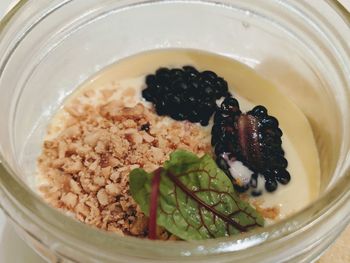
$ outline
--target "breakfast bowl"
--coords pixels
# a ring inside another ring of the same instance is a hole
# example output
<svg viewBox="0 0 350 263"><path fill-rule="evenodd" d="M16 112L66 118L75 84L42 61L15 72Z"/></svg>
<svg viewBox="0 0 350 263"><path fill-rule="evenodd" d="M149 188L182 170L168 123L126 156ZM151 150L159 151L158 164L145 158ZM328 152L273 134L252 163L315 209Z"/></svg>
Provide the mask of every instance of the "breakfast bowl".
<svg viewBox="0 0 350 263"><path fill-rule="evenodd" d="M0 33L0 205L20 236L39 254L49 262L288 262L313 262L326 250L349 223L350 213L350 132L350 16L341 4L334 0L312 1L298 0L233 0L168 0L123 0L119 1L79 0L59 0L47 1L21 0L0 23ZM61 107L66 98L78 87L100 71L116 62L139 53L156 50L185 48L213 53L239 61L272 83L300 109L310 123L320 161L320 172L319 197L306 207L280 222L239 235L199 241L157 241L127 236L123 237L87 226L64 214L47 204L35 190L33 176L36 172L37 158L40 154L42 142L51 118Z"/></svg>

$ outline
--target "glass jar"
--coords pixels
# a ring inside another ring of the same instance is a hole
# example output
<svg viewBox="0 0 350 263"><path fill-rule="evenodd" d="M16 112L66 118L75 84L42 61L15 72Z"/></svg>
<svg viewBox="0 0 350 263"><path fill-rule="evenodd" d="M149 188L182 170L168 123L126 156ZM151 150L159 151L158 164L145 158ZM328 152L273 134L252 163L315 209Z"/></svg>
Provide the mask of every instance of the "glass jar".
<svg viewBox="0 0 350 263"><path fill-rule="evenodd" d="M0 170L0 203L21 237L46 259L52 262L160 262L168 261L205 262L310 262L319 257L345 227L350 220L350 174L349 170L350 126L350 15L337 1L331 0L234 0L151 0L54 0L50 1L22 0L5 18L0 25L0 155L3 166ZM36 161L47 124L67 96L91 75L120 59L138 52L161 48L192 48L213 52L236 59L249 66L274 83L299 106L309 120L316 138L322 169L322 193L319 199L302 211L277 224L242 235L212 240L187 242L166 242L143 240L130 237L121 237L86 226L47 205L33 190L31 178L35 172Z"/></svg>

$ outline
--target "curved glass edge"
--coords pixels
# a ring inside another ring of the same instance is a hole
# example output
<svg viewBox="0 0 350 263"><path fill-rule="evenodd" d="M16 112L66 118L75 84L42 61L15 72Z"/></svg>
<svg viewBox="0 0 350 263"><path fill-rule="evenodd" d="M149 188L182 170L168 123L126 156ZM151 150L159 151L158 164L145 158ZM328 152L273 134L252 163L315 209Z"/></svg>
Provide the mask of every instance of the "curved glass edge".
<svg viewBox="0 0 350 263"><path fill-rule="evenodd" d="M0 34L12 18L29 0L19 0L7 13L0 21ZM346 22L350 25L350 10L349 10L338 0L324 0L331 4L329 5L333 6L333 8L338 10L340 14L344 17Z"/></svg>
<svg viewBox="0 0 350 263"><path fill-rule="evenodd" d="M43 202L40 202L39 197L35 196L27 202L29 206L29 210L39 210L43 209L53 213L54 221L64 219L68 225L64 225L64 230L68 227L75 227L79 229L80 234L85 232L87 236L91 237L91 234L96 234L100 235L103 234L110 242L113 238L117 242L119 238L114 235L86 226L64 215ZM345 191L345 185L349 185L350 181L345 179L350 179L350 171L347 171L345 177L342 181L339 188L334 189L334 188L329 191L319 200L318 205L314 205L312 210L314 214L324 211L340 198L344 197L344 195L337 198L334 198L339 191ZM0 22L0 34L15 15L29 0L20 0L5 16ZM11 175L11 169L0 161L0 190L4 185L2 180L9 179L11 181L5 184L18 183ZM346 24L350 24L350 12L337 0L326 0L334 8L341 13L346 20ZM130 237L122 237L126 245L140 246L144 246L146 242ZM273 226L268 227L263 231L258 231L262 234L274 229L280 228L285 224L285 220ZM291 220L296 220L301 219L303 214L311 207L308 207L291 218ZM304 220L304 224L299 226L299 228L294 230L302 231L309 223L313 221L311 217L310 220ZM203 242L191 242L192 246L188 246L188 250L192 249L197 245L203 245ZM273 241L277 238L285 237L292 231L286 231L285 235L276 236L268 241ZM226 242L232 244L235 240L220 239L220 242ZM213 247L208 241L204 245L208 248ZM24 188L25 192L21 195L30 194L28 189ZM149 241L147 246L153 247L154 243ZM329 204L321 209L315 209L316 207L321 208L323 204ZM33 205L34 202L38 200L40 205ZM51 221L47 219L45 223L51 225ZM11 200L18 206L20 206L15 200ZM325 200L325 196L329 196L329 199ZM59 226L55 229L59 231ZM347 195L345 198L349 199ZM171 245L174 245L173 241ZM2 159L1 154L0 159ZM327 215L322 216L326 217ZM253 236L254 234L249 235Z"/></svg>
<svg viewBox="0 0 350 263"><path fill-rule="evenodd" d="M340 2L338 1L340 0L326 0L330 2L330 4L335 8L333 9L337 9L344 19L349 26L350 24L350 10Z"/></svg>
<svg viewBox="0 0 350 263"><path fill-rule="evenodd" d="M16 13L30 0L19 0L5 15L1 20L0 23L0 34L6 26Z"/></svg>

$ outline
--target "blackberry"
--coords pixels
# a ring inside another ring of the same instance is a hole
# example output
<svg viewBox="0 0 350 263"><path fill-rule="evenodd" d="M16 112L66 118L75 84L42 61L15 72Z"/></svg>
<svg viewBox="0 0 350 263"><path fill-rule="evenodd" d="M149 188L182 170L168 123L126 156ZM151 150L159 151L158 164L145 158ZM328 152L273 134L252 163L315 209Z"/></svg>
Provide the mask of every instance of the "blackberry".
<svg viewBox="0 0 350 263"><path fill-rule="evenodd" d="M154 104L156 111L159 115L166 115L171 117L176 120L187 120L195 123L197 122L204 126L207 126L211 117L217 109L216 100L229 96L227 82L212 71L206 71L200 72L192 66L185 66L182 68L160 68L153 74L148 75L145 80L146 88L141 92L144 99Z"/></svg>
<svg viewBox="0 0 350 263"><path fill-rule="evenodd" d="M214 151L217 156L221 156L225 153L230 155L233 159L241 162L253 172L250 183L245 185L235 185L235 180L233 180L236 191L247 191L250 187L252 195L256 196L261 194L261 191L257 190L258 186L258 177L262 175L265 179L265 189L269 192L275 191L279 184L288 184L291 178L287 170L288 163L284 156L284 152L282 148L282 139L281 141L282 132L279 127L279 123L277 119L269 115L267 109L262 106L258 106L246 113L241 112L238 101L234 98L230 97L226 97L215 114L214 119L214 125L212 131L212 144L215 149ZM227 173L229 173L227 166L222 164L228 160L223 160L217 157L218 165Z"/></svg>

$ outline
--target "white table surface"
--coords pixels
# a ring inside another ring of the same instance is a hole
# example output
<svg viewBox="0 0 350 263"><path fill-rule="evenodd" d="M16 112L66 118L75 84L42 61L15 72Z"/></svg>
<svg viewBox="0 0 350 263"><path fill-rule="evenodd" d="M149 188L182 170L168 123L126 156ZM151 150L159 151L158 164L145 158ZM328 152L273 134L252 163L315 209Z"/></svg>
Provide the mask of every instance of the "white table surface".
<svg viewBox="0 0 350 263"><path fill-rule="evenodd" d="M6 221L5 216L0 209L0 263L44 263L44 261L31 250L15 233L11 225ZM13 4L15 0L0 0L0 18L6 13ZM341 2L350 9L350 0L338 0Z"/></svg>

